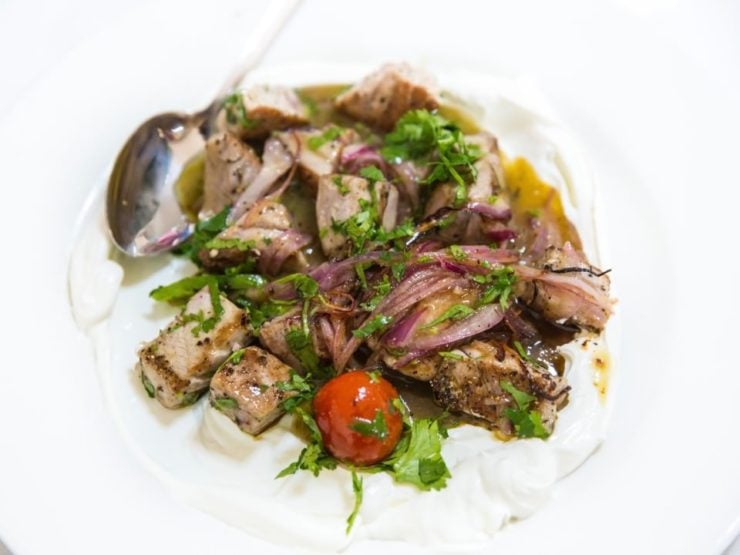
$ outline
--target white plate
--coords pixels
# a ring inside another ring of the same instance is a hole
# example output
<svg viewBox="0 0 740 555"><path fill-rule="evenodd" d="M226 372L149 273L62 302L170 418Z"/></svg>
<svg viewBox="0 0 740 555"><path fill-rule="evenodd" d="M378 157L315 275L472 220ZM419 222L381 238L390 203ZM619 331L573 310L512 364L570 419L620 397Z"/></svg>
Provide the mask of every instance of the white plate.
<svg viewBox="0 0 740 555"><path fill-rule="evenodd" d="M474 3L416 4L381 2L347 8L342 3L314 2L305 6L270 55L268 64L307 58L373 62L399 58L486 69L506 68L537 79L569 126L584 143L602 185L605 231L621 299L623 337L620 391L607 443L589 462L561 484L558 496L540 513L503 531L494 541L497 552L641 552L702 553L720 551L736 534L740 516L740 452L734 403L740 383L735 356L737 258L729 242L738 195L734 186L740 110L733 95L740 85L736 67L739 51L731 25L739 13L700 12L698 7L656 2L632 11L629 4L571 5L496 3L481 13ZM103 32L92 35L40 80L2 121L0 139L6 211L2 226L7 250L2 281L7 297L2 340L6 349L0 410L0 537L19 553L109 553L154 552L211 553L280 552L171 498L125 448L101 402L88 343L73 325L67 304L66 268L74 221L89 190L98 181L126 135L140 121L159 110L201 105L229 66L230 57L260 6L224 0L203 6L180 2L159 3L127 14ZM180 25L166 24L175 13Z"/></svg>

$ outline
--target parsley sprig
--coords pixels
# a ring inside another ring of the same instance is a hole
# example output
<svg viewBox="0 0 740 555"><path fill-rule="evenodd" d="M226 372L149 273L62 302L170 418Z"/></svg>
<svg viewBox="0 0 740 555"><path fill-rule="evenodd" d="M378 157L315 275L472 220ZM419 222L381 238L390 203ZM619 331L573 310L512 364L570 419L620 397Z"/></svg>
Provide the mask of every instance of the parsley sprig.
<svg viewBox="0 0 740 555"><path fill-rule="evenodd" d="M478 302L481 306L498 301L500 305L503 309L507 309L510 303L509 300L512 294L514 285L516 284L517 278L513 268L506 266L492 270L486 275L478 275L471 277L475 282L489 285L484 291Z"/></svg>
<svg viewBox="0 0 740 555"><path fill-rule="evenodd" d="M461 206L467 199L467 185L477 177L477 171L473 164L481 155L479 148L466 142L462 131L453 123L436 113L425 110L412 110L403 115L398 121L393 131L385 136L384 143L381 153L390 163L406 160L424 161L431 169L430 174L421 182L427 184L449 181L455 181L455 206Z"/></svg>
<svg viewBox="0 0 740 555"><path fill-rule="evenodd" d="M503 389L512 396L517 408L508 408L504 411L506 416L511 421L514 426L517 436L521 438L537 438L546 439L550 434L544 426L541 419L541 414L536 410L529 410L530 405L535 399L535 397L525 392L518 389L509 382L503 380L499 383Z"/></svg>
<svg viewBox="0 0 740 555"><path fill-rule="evenodd" d="M226 97L223 103L227 122L232 125L238 125L245 129L253 128L256 124L256 122L248 117L246 106L244 104L243 95L239 92L235 92Z"/></svg>

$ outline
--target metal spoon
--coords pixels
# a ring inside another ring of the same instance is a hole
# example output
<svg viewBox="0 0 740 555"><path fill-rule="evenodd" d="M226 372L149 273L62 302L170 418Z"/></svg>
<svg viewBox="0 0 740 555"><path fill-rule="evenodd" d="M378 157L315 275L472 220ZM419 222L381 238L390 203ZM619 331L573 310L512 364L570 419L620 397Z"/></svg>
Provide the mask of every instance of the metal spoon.
<svg viewBox="0 0 740 555"><path fill-rule="evenodd" d="M125 253L134 257L151 255L172 249L192 234L194 225L183 215L175 194L174 185L186 164L202 151L226 96L238 86L248 71L258 63L296 8L300 0L282 0L270 2L252 37L252 43L244 60L233 72L211 104L203 110L194 114L168 113L157 115L143 123L131 136L119 152L109 179L107 193L107 218L111 236L116 246Z"/></svg>

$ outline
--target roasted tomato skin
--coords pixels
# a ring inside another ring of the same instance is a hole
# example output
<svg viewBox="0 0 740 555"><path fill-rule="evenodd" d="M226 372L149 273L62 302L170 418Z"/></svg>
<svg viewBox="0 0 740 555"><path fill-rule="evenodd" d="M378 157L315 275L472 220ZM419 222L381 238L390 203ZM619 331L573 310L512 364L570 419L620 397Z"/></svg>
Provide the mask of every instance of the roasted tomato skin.
<svg viewBox="0 0 740 555"><path fill-rule="evenodd" d="M314 397L313 404L314 416L320 431L325 448L335 458L348 463L361 466L374 464L389 456L398 442L402 433L403 423L401 414L393 404L393 400L399 398L398 392L392 384L378 375L362 371L351 371L334 378L325 384ZM378 426L372 425L380 420L384 425L379 427L383 433L378 433Z"/></svg>

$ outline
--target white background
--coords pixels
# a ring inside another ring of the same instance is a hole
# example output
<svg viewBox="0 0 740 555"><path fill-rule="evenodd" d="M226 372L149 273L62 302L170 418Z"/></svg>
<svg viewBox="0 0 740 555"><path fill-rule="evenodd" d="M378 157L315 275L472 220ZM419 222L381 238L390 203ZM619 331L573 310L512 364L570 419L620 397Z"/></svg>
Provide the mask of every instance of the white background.
<svg viewBox="0 0 740 555"><path fill-rule="evenodd" d="M497 552L536 553L545 535L556 553L710 553L720 551L740 528L740 432L737 427L740 368L737 357L739 267L736 255L740 110L740 3L618 0L613 2L317 2L308 0L270 54L267 62L330 57L336 61L405 59L481 69L504 69L536 81L585 148L599 179L605 206L604 227L624 324L618 400L608 443L582 468L566 480L546 510L500 535ZM134 125L158 110L202 105L229 66L261 3L251 2L27 2L0 0L0 164L4 196L2 290L6 293L0 383L0 537L17 553L112 553L151 552L212 553L277 552L179 503L141 469L124 447L101 402L89 345L72 327L66 296L66 262L76 216L84 198Z"/></svg>

